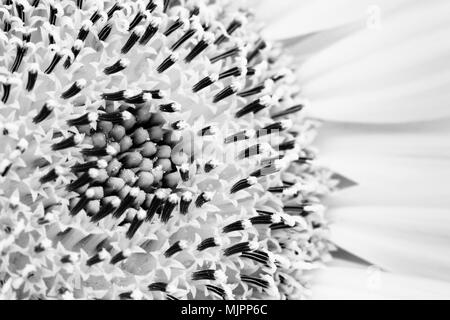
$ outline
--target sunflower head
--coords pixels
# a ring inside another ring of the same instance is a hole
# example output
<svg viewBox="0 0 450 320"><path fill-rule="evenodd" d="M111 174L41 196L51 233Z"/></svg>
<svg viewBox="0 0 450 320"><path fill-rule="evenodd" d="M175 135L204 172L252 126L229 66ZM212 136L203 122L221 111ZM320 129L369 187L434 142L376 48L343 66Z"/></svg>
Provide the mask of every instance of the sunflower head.
<svg viewBox="0 0 450 320"><path fill-rule="evenodd" d="M318 124L302 116L306 105L289 60L275 43L264 40L251 13L234 1L116 1L6 1L0 12L2 23L0 46L5 54L0 62L1 102L0 115L2 130L0 218L0 275L4 284L0 292L5 297L32 298L188 299L199 298L302 298L307 296L309 271L318 267L329 258L327 227L320 198L336 187L331 173L315 164L316 151L310 146Z"/></svg>

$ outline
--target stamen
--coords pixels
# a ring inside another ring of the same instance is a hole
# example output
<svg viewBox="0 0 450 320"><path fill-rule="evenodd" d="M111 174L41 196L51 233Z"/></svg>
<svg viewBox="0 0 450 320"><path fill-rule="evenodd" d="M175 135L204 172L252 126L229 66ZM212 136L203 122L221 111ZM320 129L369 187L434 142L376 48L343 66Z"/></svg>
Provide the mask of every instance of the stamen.
<svg viewBox="0 0 450 320"><path fill-rule="evenodd" d="M181 106L180 104L176 102L172 102L172 103L160 105L160 111L165 112L172 113L176 112L180 112L181 110Z"/></svg>
<svg viewBox="0 0 450 320"><path fill-rule="evenodd" d="M107 23L100 31L98 34L98 36L99 40L104 41L106 41L107 37L108 37L112 30L112 25L111 23Z"/></svg>
<svg viewBox="0 0 450 320"><path fill-rule="evenodd" d="M261 50L265 49L267 47L267 43L263 40L259 40L254 50L250 52L247 56L248 63L249 62L250 62L259 54Z"/></svg>
<svg viewBox="0 0 450 320"><path fill-rule="evenodd" d="M16 9L18 17L25 23L25 17L24 6L20 3L16 2Z"/></svg>
<svg viewBox="0 0 450 320"><path fill-rule="evenodd" d="M240 256L240 257L245 258L247 258L262 264L265 266L269 266L270 264L270 258L269 254L263 251L257 250L250 252L243 252Z"/></svg>
<svg viewBox="0 0 450 320"><path fill-rule="evenodd" d="M50 171L40 178L40 180L39 180L41 184L44 184L48 182L55 181L58 177L60 173L61 175L61 170L54 168L53 167Z"/></svg>
<svg viewBox="0 0 450 320"><path fill-rule="evenodd" d="M73 135L68 138L64 139L61 141L52 145L52 150L55 151L61 150L73 147L82 142L82 137L79 135Z"/></svg>
<svg viewBox="0 0 450 320"><path fill-rule="evenodd" d="M167 196L166 193L161 190L157 190L155 193L153 198L147 211L147 214L146 221L151 221L153 217L157 211L161 206L163 204L166 197Z"/></svg>
<svg viewBox="0 0 450 320"><path fill-rule="evenodd" d="M277 72L271 79L275 82L281 81L280 80L290 76L291 74L292 76L292 70L286 68Z"/></svg>
<svg viewBox="0 0 450 320"><path fill-rule="evenodd" d="M108 13L107 11L108 20L112 18L113 14L117 11L122 9L122 7L116 2L108 11Z"/></svg>
<svg viewBox="0 0 450 320"><path fill-rule="evenodd" d="M169 220L173 211L177 206L179 201L179 197L175 194L171 194L166 201L163 208L161 215L161 220L163 223L167 223Z"/></svg>
<svg viewBox="0 0 450 320"><path fill-rule="evenodd" d="M164 36L168 37L174 32L178 29L184 26L186 21L184 20L186 19L178 18L175 22L170 25L163 34L164 34Z"/></svg>
<svg viewBox="0 0 450 320"><path fill-rule="evenodd" d="M205 270L197 271L192 274L192 280L196 281L203 280L207 280L216 281L214 280L226 282L226 280L224 281L222 280L226 279L226 276L222 271L218 270L211 269L207 269Z"/></svg>
<svg viewBox="0 0 450 320"><path fill-rule="evenodd" d="M213 197L213 193L211 192L202 192L197 198L195 202L196 207L199 208L203 206L206 203L211 201Z"/></svg>
<svg viewBox="0 0 450 320"><path fill-rule="evenodd" d="M226 294L225 290L216 286L207 284L209 285L204 286L208 289L207 290L217 295L221 298L225 300L226 296Z"/></svg>
<svg viewBox="0 0 450 320"><path fill-rule="evenodd" d="M142 292L141 292L138 290L134 290L132 291L124 292L119 294L119 298L122 300L142 300L143 296Z"/></svg>
<svg viewBox="0 0 450 320"><path fill-rule="evenodd" d="M109 93L104 93L101 95L104 100L115 101L119 101L124 100L124 96L125 90L120 90L120 91Z"/></svg>
<svg viewBox="0 0 450 320"><path fill-rule="evenodd" d="M235 82L228 86L226 87L221 91L214 96L213 101L215 103L217 103L233 95L241 89L242 89L242 84L239 82Z"/></svg>
<svg viewBox="0 0 450 320"><path fill-rule="evenodd" d="M156 282L154 283L153 283L148 286L148 290L151 291L157 291L166 292L168 284L163 282Z"/></svg>
<svg viewBox="0 0 450 320"><path fill-rule="evenodd" d="M257 216L250 218L250 223L251 221L252 225L260 225L277 223L281 222L281 216L277 214L268 213L270 214L265 214Z"/></svg>
<svg viewBox="0 0 450 320"><path fill-rule="evenodd" d="M222 80L231 77L238 77L245 74L247 71L247 69L243 66L235 66L230 69L223 72L219 74L219 80Z"/></svg>
<svg viewBox="0 0 450 320"><path fill-rule="evenodd" d="M11 22L5 18L4 24L4 28L3 31L5 32L9 32L11 28Z"/></svg>
<svg viewBox="0 0 450 320"><path fill-rule="evenodd" d="M188 63L192 62L200 53L207 49L209 45L213 43L214 39L214 34L207 32L203 35L203 39L198 42L198 43L186 57L184 62Z"/></svg>
<svg viewBox="0 0 450 320"><path fill-rule="evenodd" d="M181 47L184 43L190 39L197 31L196 29L191 28L185 32L183 36L179 39L172 45L171 50L174 51Z"/></svg>
<svg viewBox="0 0 450 320"><path fill-rule="evenodd" d="M247 140L255 136L255 131L252 129L248 130L241 131L237 133L227 137L224 139L224 143L226 144Z"/></svg>
<svg viewBox="0 0 450 320"><path fill-rule="evenodd" d="M6 176L12 166L13 163L8 159L3 159L0 163L0 172L2 177Z"/></svg>
<svg viewBox="0 0 450 320"><path fill-rule="evenodd" d="M242 92L238 93L239 96L244 98L264 92L266 92L271 91L274 85L274 81L272 79L268 79L263 83L253 88L246 90Z"/></svg>
<svg viewBox="0 0 450 320"><path fill-rule="evenodd" d="M105 200L106 204L103 205L98 213L91 217L91 222L96 223L111 214L119 207L121 202L119 198L115 196L111 196L113 197L107 198Z"/></svg>
<svg viewBox="0 0 450 320"><path fill-rule="evenodd" d="M219 45L223 43L226 40L239 28L243 25L243 22L244 18L242 17L243 18L233 20L226 30L227 35L222 35L218 37L214 43L215 45Z"/></svg>
<svg viewBox="0 0 450 320"><path fill-rule="evenodd" d="M38 74L38 67L36 64L32 64L34 65L31 65L28 71L28 75L27 79L26 90L29 91L33 90L34 86L35 86Z"/></svg>
<svg viewBox="0 0 450 320"><path fill-rule="evenodd" d="M110 262L108 263L115 264L116 264L126 259L131 256L131 251L127 249L123 250L118 253L113 257L112 257Z"/></svg>
<svg viewBox="0 0 450 320"><path fill-rule="evenodd" d="M56 106L56 102L52 101L47 101L49 102L46 102L37 114L33 119L33 123L37 124L45 120L52 112Z"/></svg>
<svg viewBox="0 0 450 320"><path fill-rule="evenodd" d="M106 168L108 164L106 160L100 159L101 160L96 160L88 162L76 164L71 167L71 172L76 173L85 172L89 170L90 169L104 169Z"/></svg>
<svg viewBox="0 0 450 320"><path fill-rule="evenodd" d="M252 251L258 249L259 245L257 242L253 241L251 242L244 242L233 245L224 250L224 256L229 256L241 253L247 251Z"/></svg>
<svg viewBox="0 0 450 320"><path fill-rule="evenodd" d="M285 224L284 222L278 222L280 223L275 223L270 225L270 229L272 230L276 230L289 229L293 227L293 226Z"/></svg>
<svg viewBox="0 0 450 320"><path fill-rule="evenodd" d="M104 69L104 73L107 75L113 74L121 71L125 69L130 63L130 61L129 60L125 58L121 58L112 65Z"/></svg>
<svg viewBox="0 0 450 320"><path fill-rule="evenodd" d="M208 173L215 169L220 165L217 161L213 159L214 160L210 160L204 164L204 170L207 174Z"/></svg>
<svg viewBox="0 0 450 320"><path fill-rule="evenodd" d="M84 195L80 197L78 202L77 203L70 211L70 215L73 216L77 215L81 210L85 208L90 200L95 198L96 197L102 197L103 195L103 191L101 187L97 187L95 188L91 188L87 189Z"/></svg>
<svg viewBox="0 0 450 320"><path fill-rule="evenodd" d="M177 53L174 52L168 56L158 67L157 69L158 73L162 73L164 72L172 66L174 65L174 63L178 61L179 57Z"/></svg>
<svg viewBox="0 0 450 320"><path fill-rule="evenodd" d="M221 60L223 60L230 57L233 57L239 54L243 49L241 46L237 46L224 52L210 59L210 62L213 64Z"/></svg>
<svg viewBox="0 0 450 320"><path fill-rule="evenodd" d="M259 278L243 275L240 276L241 281L258 286L259 287L265 289L269 289L270 287L270 285L268 281Z"/></svg>
<svg viewBox="0 0 450 320"><path fill-rule="evenodd" d="M30 42L31 38L31 31L25 31L22 35L22 41L25 43Z"/></svg>
<svg viewBox="0 0 450 320"><path fill-rule="evenodd" d="M252 227L252 224L247 220L241 220L230 224L224 227L222 230L223 233L228 233L236 231L241 231L246 230Z"/></svg>
<svg viewBox="0 0 450 320"><path fill-rule="evenodd" d="M113 147L109 146L102 148L97 148L83 149L81 150L81 154L87 157L103 157L111 155L115 155L117 154L117 150Z"/></svg>
<svg viewBox="0 0 450 320"><path fill-rule="evenodd" d="M3 83L3 95L1 101L6 104L8 100L10 93L11 87L11 83L7 82Z"/></svg>
<svg viewBox="0 0 450 320"><path fill-rule="evenodd" d="M44 239L43 241L34 247L34 251L37 253L40 253L44 251L52 246L52 244L51 240L47 239Z"/></svg>
<svg viewBox="0 0 450 320"><path fill-rule="evenodd" d="M101 18L101 15L99 10L96 10L92 15L89 20L94 24Z"/></svg>
<svg viewBox="0 0 450 320"><path fill-rule="evenodd" d="M139 11L135 16L129 26L128 31L132 31L143 19L146 16L144 12Z"/></svg>
<svg viewBox="0 0 450 320"><path fill-rule="evenodd" d="M269 151L271 149L270 145L266 144L255 144L245 149L238 154L237 159L241 160L252 157L253 156L260 155L261 153L265 153Z"/></svg>
<svg viewBox="0 0 450 320"><path fill-rule="evenodd" d="M49 74L51 73L62 58L64 56L61 53L57 52L54 55L52 60L50 64L44 72L45 74Z"/></svg>
<svg viewBox="0 0 450 320"><path fill-rule="evenodd" d="M79 260L79 256L77 254L73 253L69 253L69 254L63 256L60 260L61 262L66 264L67 263L75 263Z"/></svg>
<svg viewBox="0 0 450 320"><path fill-rule="evenodd" d="M87 84L86 80L82 79L80 79L74 82L71 87L61 94L61 98L64 99L68 99L73 97L79 93L86 85Z"/></svg>
<svg viewBox="0 0 450 320"><path fill-rule="evenodd" d="M54 222L56 218L55 217L53 213L49 212L48 212L44 214L44 216L39 218L37 222L38 222L39 225L43 225Z"/></svg>
<svg viewBox="0 0 450 320"><path fill-rule="evenodd" d="M215 238L211 237L211 238L204 239L197 247L198 252L199 251L203 251L209 248L217 247L218 246L222 245L222 240L221 242L220 238Z"/></svg>
<svg viewBox="0 0 450 320"><path fill-rule="evenodd" d="M145 210L141 209L140 209L132 221L130 226L126 234L126 235L128 239L132 239L139 228L143 223L145 218L146 218L146 214Z"/></svg>
<svg viewBox="0 0 450 320"><path fill-rule="evenodd" d="M76 180L72 181L71 183L67 185L66 189L69 191L75 191L75 190L80 188L87 184L92 183L99 175L99 170L95 169L90 169L82 175Z"/></svg>
<svg viewBox="0 0 450 320"><path fill-rule="evenodd" d="M93 24L92 21L88 20L84 21L81 27L77 36L77 40L78 39L84 42L86 39L89 33L89 29L91 28Z"/></svg>
<svg viewBox="0 0 450 320"><path fill-rule="evenodd" d="M217 127L213 125L210 125L200 130L198 134L201 136L209 136L216 135L218 131Z"/></svg>
<svg viewBox="0 0 450 320"><path fill-rule="evenodd" d="M11 67L11 73L12 73L16 72L19 68L22 61L27 51L27 47L24 45L18 45L16 46L17 50L16 56L12 66Z"/></svg>
<svg viewBox="0 0 450 320"><path fill-rule="evenodd" d="M191 192L187 191L186 192L182 194L180 204L180 213L184 215L188 213L188 211L189 207L193 200L193 196Z"/></svg>
<svg viewBox="0 0 450 320"><path fill-rule="evenodd" d="M244 116L250 113L256 113L264 109L274 105L274 101L272 97L268 96L264 96L247 105L240 110L236 113L236 117L239 118Z"/></svg>
<svg viewBox="0 0 450 320"><path fill-rule="evenodd" d="M144 27L140 26L138 26L131 34L124 46L122 47L121 52L123 54L127 54L137 42L139 39L143 34L145 30Z"/></svg>
<svg viewBox="0 0 450 320"><path fill-rule="evenodd" d="M250 176L253 176L257 178L270 175L274 173L279 172L281 169L281 164L277 161L275 161L275 163L264 167L250 174Z"/></svg>
<svg viewBox="0 0 450 320"><path fill-rule="evenodd" d="M195 16L198 16L200 12L200 8L197 6L195 6L191 11L190 16L191 18Z"/></svg>
<svg viewBox="0 0 450 320"><path fill-rule="evenodd" d="M180 240L173 244L170 248L165 251L164 255L167 259L168 258L181 251L187 248L187 242L183 240Z"/></svg>
<svg viewBox="0 0 450 320"><path fill-rule="evenodd" d="M277 146L279 147L275 148L280 151L283 151L290 150L294 149L296 145L296 141L295 140L292 140L285 142Z"/></svg>
<svg viewBox="0 0 450 320"><path fill-rule="evenodd" d="M300 104L292 107L280 112L273 115L272 116L273 119L276 119L282 117L287 116L294 113L301 111L304 107L304 106Z"/></svg>
<svg viewBox="0 0 450 320"><path fill-rule="evenodd" d="M121 217L128 208L130 208L133 203L134 203L140 192L140 188L132 188L123 200L120 205L117 209L113 214L113 217L117 219Z"/></svg>
<svg viewBox="0 0 450 320"><path fill-rule="evenodd" d="M140 45L146 45L154 36L158 30L159 27L161 23L161 19L159 18L152 18L149 23L149 24L145 30L139 42Z"/></svg>
<svg viewBox="0 0 450 320"><path fill-rule="evenodd" d="M247 178L239 181L231 188L231 194L236 193L240 191L248 188L256 184L257 182L257 178L252 176L252 177Z"/></svg>
<svg viewBox="0 0 450 320"><path fill-rule="evenodd" d="M88 125L98 120L99 116L98 114L93 112L89 112L77 118L69 120L67 120L67 124L70 126L79 126Z"/></svg>
<svg viewBox="0 0 450 320"><path fill-rule="evenodd" d="M179 172L182 179L185 182L189 181L190 177L189 172L189 166L186 164L184 164L180 166Z"/></svg>
<svg viewBox="0 0 450 320"><path fill-rule="evenodd" d="M77 39L71 49L71 50L73 54L73 59L70 59L72 58L68 56L65 61L63 65L65 69L68 69L75 60L78 55L83 47L84 43L81 40Z"/></svg>
<svg viewBox="0 0 450 320"><path fill-rule="evenodd" d="M106 260L110 257L110 254L104 249L102 249L102 251L88 259L86 263L88 265L86 266L91 266Z"/></svg>
<svg viewBox="0 0 450 320"><path fill-rule="evenodd" d="M193 88L193 92L196 93L208 87L219 80L219 75L215 74L208 76L199 81Z"/></svg>
<svg viewBox="0 0 450 320"><path fill-rule="evenodd" d="M292 122L289 118L288 120L284 120L277 122L271 124L257 131L256 134L258 138L267 135L283 131L291 127L292 126Z"/></svg>
<svg viewBox="0 0 450 320"><path fill-rule="evenodd" d="M50 44L54 44L56 43L54 37L50 32L48 35L49 44L52 45Z"/></svg>
<svg viewBox="0 0 450 320"><path fill-rule="evenodd" d="M172 0L164 0L163 12L166 13L168 9L171 5Z"/></svg>
<svg viewBox="0 0 450 320"><path fill-rule="evenodd" d="M55 25L56 21L57 8L50 4L49 13L49 22L51 25Z"/></svg>
<svg viewBox="0 0 450 320"><path fill-rule="evenodd" d="M163 99L167 97L168 95L168 94L165 90L161 90L157 89L158 90L143 90L144 93L149 93L153 99Z"/></svg>
<svg viewBox="0 0 450 320"><path fill-rule="evenodd" d="M147 102L151 100L152 99L152 95L143 91L141 91L138 93L127 90L124 94L124 100L126 103L133 104L142 104Z"/></svg>

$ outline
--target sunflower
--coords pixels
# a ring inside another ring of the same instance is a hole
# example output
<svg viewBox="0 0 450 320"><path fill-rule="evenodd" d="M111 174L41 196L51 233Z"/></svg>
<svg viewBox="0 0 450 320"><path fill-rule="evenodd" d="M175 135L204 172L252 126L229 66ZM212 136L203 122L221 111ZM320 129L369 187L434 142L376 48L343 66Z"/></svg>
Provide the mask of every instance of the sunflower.
<svg viewBox="0 0 450 320"><path fill-rule="evenodd" d="M414 297L448 297L447 268L445 188L442 170L449 168L442 158L443 146L437 145L416 160L418 142L429 148L431 139L445 135L445 86L445 77L436 76L446 62L444 41L431 45L440 38L448 3L420 4L401 1L372 5L350 3L335 20L334 11L318 3L292 8L292 3L259 2L244 6L238 1L178 0L120 1L18 0L5 1L0 11L3 31L1 38L1 136L0 254L1 298L12 299L266 299L343 298L347 292L359 298L368 291L370 298ZM419 50L410 50L417 45L435 47L433 59ZM425 14L418 30L411 29L419 11ZM436 112L421 112L430 102L436 106ZM306 24L316 12L321 19ZM391 47L394 52L376 51ZM282 24L274 18L284 16Z"/></svg>

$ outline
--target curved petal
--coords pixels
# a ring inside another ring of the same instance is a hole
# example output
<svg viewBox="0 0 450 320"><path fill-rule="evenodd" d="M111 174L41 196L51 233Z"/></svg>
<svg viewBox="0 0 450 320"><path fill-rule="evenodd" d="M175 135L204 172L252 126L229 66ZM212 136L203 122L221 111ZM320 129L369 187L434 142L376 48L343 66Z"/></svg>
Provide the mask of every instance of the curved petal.
<svg viewBox="0 0 450 320"><path fill-rule="evenodd" d="M445 177L450 177L450 119L421 124L389 125L324 124L318 135L317 145L320 151L319 159L323 163L337 172L356 182L358 186L344 190L329 198L330 205L337 206L341 205L354 206L362 205L409 206L450 207L450 180Z"/></svg>
<svg viewBox="0 0 450 320"><path fill-rule="evenodd" d="M414 277L383 272L374 268L364 268L357 266L346 264L332 266L316 272L312 284L312 298L322 300L332 299L353 300L386 299L450 299L450 283L418 277Z"/></svg>
<svg viewBox="0 0 450 320"><path fill-rule="evenodd" d="M336 0L332 1L324 0L316 0L312 1L304 0L285 0L281 1L271 0L257 1L249 2L254 9L256 16L267 24L262 33L269 39L278 40L283 39L335 27L355 21L365 21L375 8L380 7L386 10L396 7L406 0L389 1L385 0Z"/></svg>
<svg viewBox="0 0 450 320"><path fill-rule="evenodd" d="M329 163L332 168L358 183L356 187L349 188L330 196L327 203L330 208L332 239L337 245L354 254L389 271L394 271L450 280L450 209L450 196L450 160L450 119L426 123L394 125L325 124L319 135L318 144L322 151L320 158Z"/></svg>
<svg viewBox="0 0 450 320"><path fill-rule="evenodd" d="M408 1L400 10L381 11L381 24L379 29L366 28L333 45L305 62L298 71L303 87L304 95L313 102L309 111L311 116L325 120L376 123L384 123L421 121L441 118L450 115L450 111L448 107L450 78L450 44L447 40L450 29L448 17L450 13L450 2L440 0L431 2Z"/></svg>
<svg viewBox="0 0 450 320"><path fill-rule="evenodd" d="M450 281L450 221L450 209L436 209L412 207L400 207L351 206L329 209L329 214L331 222L331 240L339 246L360 257L388 271L439 279Z"/></svg>
<svg viewBox="0 0 450 320"><path fill-rule="evenodd" d="M295 62L300 63L307 59L331 46L335 43L347 37L361 28L361 22L349 23L341 26L297 36L284 39L281 42L286 51L294 57L295 57Z"/></svg>

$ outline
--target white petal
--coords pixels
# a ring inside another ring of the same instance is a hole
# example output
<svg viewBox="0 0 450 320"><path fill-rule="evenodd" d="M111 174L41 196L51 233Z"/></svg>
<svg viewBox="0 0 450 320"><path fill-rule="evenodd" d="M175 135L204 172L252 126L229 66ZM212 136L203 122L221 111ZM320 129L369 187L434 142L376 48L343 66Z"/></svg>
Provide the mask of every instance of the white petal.
<svg viewBox="0 0 450 320"><path fill-rule="evenodd" d="M332 1L324 0L305 1L299 0L285 0L281 1L273 0L257 0L250 3L255 11L256 17L267 24L266 28L263 30L263 34L270 39L275 39L279 40L300 35L331 28L359 20L364 22L377 6L386 10L396 7L405 0L388 1L384 0L336 0Z"/></svg>
<svg viewBox="0 0 450 320"><path fill-rule="evenodd" d="M341 26L294 37L288 38L281 41L282 44L285 49L291 56L295 57L295 62L299 64L310 57L331 46L335 43L347 37L361 28L361 23L350 23Z"/></svg>
<svg viewBox="0 0 450 320"><path fill-rule="evenodd" d="M448 108L450 79L450 43L447 39L450 31L450 23L448 19L450 12L450 1L437 1L429 2L415 2L409 1L398 10L381 12L381 30L366 28L333 45L305 62L298 72L303 85L304 93L313 104L309 110L312 117L335 121L370 122L380 123L420 121L440 118L444 116L450 116L450 108Z"/></svg>
<svg viewBox="0 0 450 320"><path fill-rule="evenodd" d="M355 300L384 299L450 299L450 283L444 282L418 277L414 277L383 272L373 268L363 268L352 266L331 266L314 274L312 285L312 298L322 300L332 299Z"/></svg>
<svg viewBox="0 0 450 320"><path fill-rule="evenodd" d="M450 207L450 120L430 122L426 124L384 125L326 124L320 129L317 144L320 151L319 158L321 162L335 171L358 183L357 187L350 188L330 197L330 204L335 206L344 204L351 205L417 206L438 207Z"/></svg>
<svg viewBox="0 0 450 320"><path fill-rule="evenodd" d="M450 281L450 209L437 209L412 207L350 206L330 209L328 213L331 221L331 240L339 246L355 255L388 271Z"/></svg>

